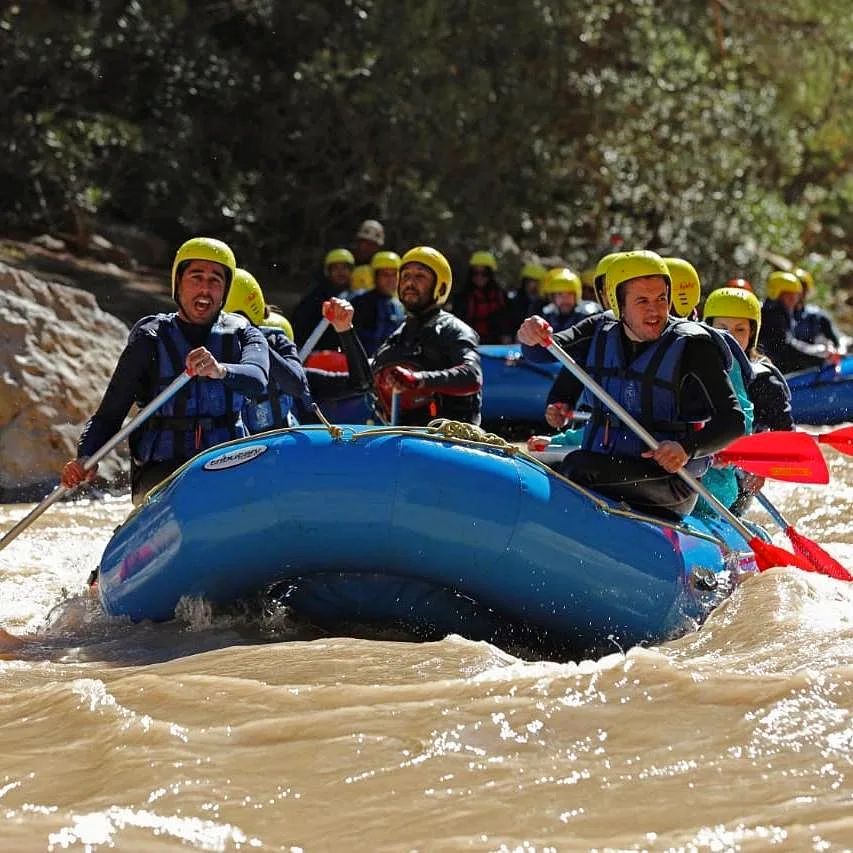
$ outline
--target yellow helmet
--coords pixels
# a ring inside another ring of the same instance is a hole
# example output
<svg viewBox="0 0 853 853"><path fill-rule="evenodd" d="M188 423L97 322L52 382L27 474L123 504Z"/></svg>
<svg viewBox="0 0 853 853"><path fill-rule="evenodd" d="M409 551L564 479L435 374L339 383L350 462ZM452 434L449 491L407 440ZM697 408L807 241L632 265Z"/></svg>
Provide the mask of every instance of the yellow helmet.
<svg viewBox="0 0 853 853"><path fill-rule="evenodd" d="M622 253L621 252L610 253L604 256L598 261L594 271L593 280L593 286L600 303L604 304L605 286L605 278L608 267L612 261Z"/></svg>
<svg viewBox="0 0 853 853"><path fill-rule="evenodd" d="M582 292L582 283L578 275L568 268L555 268L548 271L539 286L539 292L542 296L560 293L574 293L578 301L580 301Z"/></svg>
<svg viewBox="0 0 853 853"><path fill-rule="evenodd" d="M802 294L803 290L803 284L797 276L790 272L778 271L773 271L768 278L766 287L768 299L777 299L783 293L791 293Z"/></svg>
<svg viewBox="0 0 853 853"><path fill-rule="evenodd" d="M374 280L373 271L370 265L363 264L357 266L353 269L350 289L354 291L367 291L374 289Z"/></svg>
<svg viewBox="0 0 853 853"><path fill-rule="evenodd" d="M701 298L701 283L697 272L693 265L684 259L668 257L664 259L671 276L671 300L672 308L679 317L687 317L691 314L698 304Z"/></svg>
<svg viewBox="0 0 853 853"><path fill-rule="evenodd" d="M204 260L218 263L226 268L226 299L236 268L236 261L234 253L230 247L224 242L214 238L204 237L194 237L183 243L177 251L172 268L171 282L173 299L176 299L177 287L178 280L184 264L192 260Z"/></svg>
<svg viewBox="0 0 853 853"><path fill-rule="evenodd" d="M401 260L399 255L392 251L381 251L375 253L371 260L370 266L375 271L381 269L393 269L398 271L401 265Z"/></svg>
<svg viewBox="0 0 853 853"><path fill-rule="evenodd" d="M265 302L261 287L252 274L242 268L236 268L224 307L225 312L244 314L254 326L261 325L264 318L265 308Z"/></svg>
<svg viewBox="0 0 853 853"><path fill-rule="evenodd" d="M798 267L791 272L798 278L802 285L804 294L806 295L813 290L815 285L813 276L809 271Z"/></svg>
<svg viewBox="0 0 853 853"><path fill-rule="evenodd" d="M584 268L580 273L580 277L583 287L594 287L595 269L594 267Z"/></svg>
<svg viewBox="0 0 853 853"><path fill-rule="evenodd" d="M703 311L703 320L709 322L717 317L730 317L752 320L755 324L755 332L753 339L757 340L761 322L761 305L757 297L750 291L744 288L734 287L723 287L712 292L706 300Z"/></svg>
<svg viewBox="0 0 853 853"><path fill-rule="evenodd" d="M491 252L485 251L476 251L469 257L469 267L483 267L491 269L493 271L497 271L498 266L496 258Z"/></svg>
<svg viewBox="0 0 853 853"><path fill-rule="evenodd" d="M352 267L355 265L355 259L351 251L345 248L337 248L328 252L324 260L324 268L327 273L331 264L342 263L347 264Z"/></svg>
<svg viewBox="0 0 853 853"><path fill-rule="evenodd" d="M294 337L292 326L286 317L274 311L270 311L261 324L263 326L281 329L292 342Z"/></svg>
<svg viewBox="0 0 853 853"><path fill-rule="evenodd" d="M633 279L642 277L659 276L665 279L667 286L671 293L671 277L666 263L656 252L644 250L637 250L618 254L610 260L606 268L605 279L605 289L610 306L616 318L620 319L621 313L617 297L618 288L623 284Z"/></svg>
<svg viewBox="0 0 853 853"><path fill-rule="evenodd" d="M432 247L424 246L418 246L407 251L401 259L401 270L407 263L419 263L429 268L437 276L433 292L433 300L436 305L443 305L447 300L450 294L452 286L452 273L450 265L445 256Z"/></svg>
<svg viewBox="0 0 853 853"><path fill-rule="evenodd" d="M522 268L520 274L520 279L529 279L537 281L541 281L543 279L547 272L546 268L540 264L532 263L527 263Z"/></svg>

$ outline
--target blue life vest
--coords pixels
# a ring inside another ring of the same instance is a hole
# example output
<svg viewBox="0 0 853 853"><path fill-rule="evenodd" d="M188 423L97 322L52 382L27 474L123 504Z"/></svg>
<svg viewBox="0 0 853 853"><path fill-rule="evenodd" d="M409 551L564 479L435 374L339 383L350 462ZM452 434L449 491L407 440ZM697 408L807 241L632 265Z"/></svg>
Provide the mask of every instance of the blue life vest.
<svg viewBox="0 0 853 853"><path fill-rule="evenodd" d="M705 328L693 322L670 320L660 338L645 349L639 357L627 364L620 323L614 319L605 319L593 335L586 362L586 369L625 409L659 441L683 441L692 429L691 421L701 421L710 416L707 406L688 415L682 414L679 402L679 390L681 383L680 363L687 340L691 337L710 337ZM597 453L637 456L648 449L646 444L590 393L585 391L580 403L591 409L591 418L584 430L583 448ZM704 463L689 466L697 473L706 469L708 464Z"/></svg>
<svg viewBox="0 0 853 853"><path fill-rule="evenodd" d="M597 312L583 311L576 308L568 313L560 313L559 309L552 303L544 308L542 312L543 318L547 320L555 333L561 332L575 325L592 314Z"/></svg>
<svg viewBox="0 0 853 853"><path fill-rule="evenodd" d="M131 437L131 451L137 464L171 460L188 460L201 451L217 444L248 435L240 413L245 397L225 387L224 382L198 377L165 402ZM152 390L151 398L169 385L185 368L186 357L193 348L183 335L177 323L177 314L160 314L155 316L157 345L158 386ZM234 363L240 361L240 347L237 332L248 323L245 319L236 315L221 313L211 329L204 345L220 363Z"/></svg>
<svg viewBox="0 0 853 853"><path fill-rule="evenodd" d="M805 304L800 311L795 311L793 318L793 336L797 339L804 342L813 344L826 339L822 325L823 311L813 305Z"/></svg>
<svg viewBox="0 0 853 853"><path fill-rule="evenodd" d="M298 422L291 414L293 403L293 397L282 392L277 375L277 362L271 357L269 379L266 393L257 399L245 399L243 416L250 435L294 425ZM275 349L273 344L281 333L281 329L261 326L260 330L265 336L271 349Z"/></svg>

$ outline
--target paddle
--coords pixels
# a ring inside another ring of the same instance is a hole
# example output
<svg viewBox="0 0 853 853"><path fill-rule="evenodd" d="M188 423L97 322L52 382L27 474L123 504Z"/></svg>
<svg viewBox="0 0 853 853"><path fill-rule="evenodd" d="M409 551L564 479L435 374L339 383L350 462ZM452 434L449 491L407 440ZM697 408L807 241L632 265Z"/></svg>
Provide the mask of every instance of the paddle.
<svg viewBox="0 0 853 853"><path fill-rule="evenodd" d="M783 517L779 511L762 492L758 491L755 495L756 498L786 535L797 553L811 563L813 571L820 572L836 579L849 581L853 580L853 576L817 543L801 534Z"/></svg>
<svg viewBox="0 0 853 853"><path fill-rule="evenodd" d="M716 462L733 465L761 477L802 483L825 484L829 482L829 472L825 460L812 436L806 433L789 431L770 431L743 436L715 454Z"/></svg>
<svg viewBox="0 0 853 853"><path fill-rule="evenodd" d="M83 463L83 468L88 471L95 467L99 461L187 383L193 376L186 371L177 377L118 432ZM52 505L66 494L74 490L60 484L57 488L4 535L0 541L0 551L9 544Z"/></svg>
<svg viewBox="0 0 853 853"><path fill-rule="evenodd" d="M726 507L722 504L694 477L682 467L676 472L678 476L709 503L715 510L737 530L752 550L759 570L764 571L775 566L795 566L809 570L813 568L803 558L762 540L748 528ZM545 348L588 389L602 402L651 449L656 450L659 445L658 441L633 417L599 384L582 369L573 358L552 339L552 343Z"/></svg>
<svg viewBox="0 0 853 853"><path fill-rule="evenodd" d="M394 390L391 397L390 424L392 426L399 426L400 410L400 394L398 391Z"/></svg>
<svg viewBox="0 0 853 853"><path fill-rule="evenodd" d="M853 426L841 428L828 433L813 435L820 444L827 444L843 454L849 455L853 455Z"/></svg>
<svg viewBox="0 0 853 853"><path fill-rule="evenodd" d="M316 345L327 329L330 325L330 321L323 317L308 337L303 345L298 351L298 357L303 363L307 357L314 349Z"/></svg>

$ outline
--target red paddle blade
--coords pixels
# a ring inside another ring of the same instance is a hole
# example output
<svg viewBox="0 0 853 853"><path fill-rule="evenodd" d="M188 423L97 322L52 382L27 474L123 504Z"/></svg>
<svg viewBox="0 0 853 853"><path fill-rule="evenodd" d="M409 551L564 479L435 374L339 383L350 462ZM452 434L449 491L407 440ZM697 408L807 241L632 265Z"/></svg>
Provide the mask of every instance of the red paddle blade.
<svg viewBox="0 0 853 853"><path fill-rule="evenodd" d="M757 537L753 537L748 543L753 551L758 569L762 572L774 567L793 566L800 568L806 571L815 571L814 567L805 558L787 551L771 543L768 543Z"/></svg>
<svg viewBox="0 0 853 853"><path fill-rule="evenodd" d="M829 472L824 458L812 436L798 432L765 432L741 437L716 454L716 460L724 464L731 464L757 475L767 478L802 483L825 484L829 482Z"/></svg>
<svg viewBox="0 0 853 853"><path fill-rule="evenodd" d="M840 452L849 455L853 455L853 427L845 427L834 431L816 436L819 443L829 445Z"/></svg>
<svg viewBox="0 0 853 853"><path fill-rule="evenodd" d="M785 532L795 551L809 562L815 571L843 581L853 581L853 575L824 550L819 544L801 534L792 527L788 527Z"/></svg>

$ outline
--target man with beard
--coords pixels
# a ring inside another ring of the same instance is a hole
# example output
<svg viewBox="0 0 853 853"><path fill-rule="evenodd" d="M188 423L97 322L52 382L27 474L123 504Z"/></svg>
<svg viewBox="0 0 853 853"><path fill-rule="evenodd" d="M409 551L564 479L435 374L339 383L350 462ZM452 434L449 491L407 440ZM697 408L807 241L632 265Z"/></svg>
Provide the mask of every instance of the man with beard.
<svg viewBox="0 0 853 853"><path fill-rule="evenodd" d="M162 405L156 413L130 434L132 500L137 505L151 488L199 452L214 445L249 434L240 414L246 397L259 397L266 389L269 371L269 349L263 334L243 317L222 312L237 265L231 247L213 238L199 237L187 241L177 251L172 270L172 294L179 311L144 317L133 328L98 409L85 425L78 444L78 456L63 467L62 484L69 489L95 476L97 465L87 472L82 464L118 432L134 401L142 409L184 370L196 377Z"/></svg>
<svg viewBox="0 0 853 853"><path fill-rule="evenodd" d="M390 335L377 351L373 364L377 387L387 415L391 410L392 392L400 394L400 424L423 425L438 417L478 424L480 419L482 377L477 334L461 320L440 307L447 301L452 285L452 273L447 259L433 247L419 246L408 251L401 259L398 296L406 312L406 321Z"/></svg>
<svg viewBox="0 0 853 853"><path fill-rule="evenodd" d="M642 511L675 518L690 513L698 497L676 473L683 467L696 477L707 471L711 455L744 433L745 418L727 374L726 353L712 338L708 330L699 324L670 317L671 274L664 260L654 252L636 251L619 254L606 268L605 286L611 311L592 316L554 336L554 340L575 358L660 444L654 452L576 379L573 389L563 387L572 408L590 408L592 416L584 429L582 449L568 454L560 472L575 482ZM517 333L526 356L538 361L552 357L540 347L550 344L553 330L542 317L533 316L524 322Z"/></svg>

